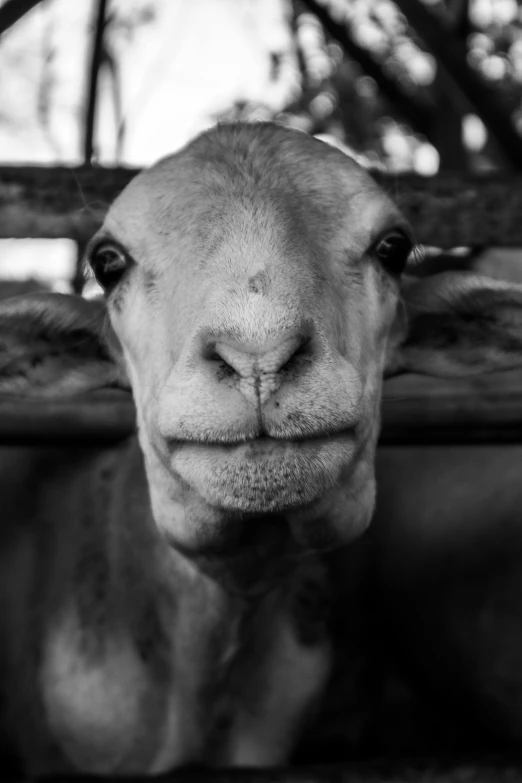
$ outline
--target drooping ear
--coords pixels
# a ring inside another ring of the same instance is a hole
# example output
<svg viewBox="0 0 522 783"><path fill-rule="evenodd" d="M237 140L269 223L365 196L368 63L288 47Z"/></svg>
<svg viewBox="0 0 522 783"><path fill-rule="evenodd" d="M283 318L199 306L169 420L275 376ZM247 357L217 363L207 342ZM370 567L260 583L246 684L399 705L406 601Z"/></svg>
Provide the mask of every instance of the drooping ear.
<svg viewBox="0 0 522 783"><path fill-rule="evenodd" d="M129 387L124 368L121 348L110 324L104 301L93 301L70 295L46 293L38 293L11 298L0 302L0 393L16 394L34 397L55 397L70 395L110 386Z"/></svg>
<svg viewBox="0 0 522 783"><path fill-rule="evenodd" d="M447 272L419 280L411 278L405 280L394 326L390 335L385 373L387 377L404 372L415 372L434 376L461 377L522 367L522 286L462 272Z"/></svg>

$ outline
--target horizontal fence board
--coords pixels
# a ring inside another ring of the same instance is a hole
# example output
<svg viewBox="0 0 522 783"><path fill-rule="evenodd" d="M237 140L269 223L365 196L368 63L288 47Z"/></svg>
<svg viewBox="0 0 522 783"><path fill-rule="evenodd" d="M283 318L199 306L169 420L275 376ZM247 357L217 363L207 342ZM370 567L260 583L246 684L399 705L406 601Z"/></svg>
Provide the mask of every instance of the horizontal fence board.
<svg viewBox="0 0 522 783"><path fill-rule="evenodd" d="M383 395L381 445L496 443L522 443L522 371L516 371L456 380L433 379L414 375L405 375L386 382ZM9 445L35 444L48 445L70 444L101 445L118 442L135 432L135 411L131 394L113 390L57 400L29 399L0 395L0 444Z"/></svg>
<svg viewBox="0 0 522 783"><path fill-rule="evenodd" d="M481 175L444 173L432 178L409 175L385 175L379 172L373 174L401 208L414 227L417 241L445 248L459 246L522 246L522 177L508 173L496 173ZM98 228L108 205L139 170L127 168L8 166L0 166L0 238L25 237L86 239Z"/></svg>
<svg viewBox="0 0 522 783"><path fill-rule="evenodd" d="M97 230L110 203L137 173L139 169L88 167L0 166L0 238L68 238L85 241Z"/></svg>
<svg viewBox="0 0 522 783"><path fill-rule="evenodd" d="M522 443L522 371L515 371L457 379L439 379L411 374L397 377L386 382L383 391L381 444L386 445L493 443Z"/></svg>
<svg viewBox="0 0 522 783"><path fill-rule="evenodd" d="M483 175L442 173L430 178L411 175L385 175L374 173L375 177L399 206L414 229L416 242L446 248L462 246L485 246L522 247L522 222L520 218L522 205L522 177L509 173L498 173Z"/></svg>
<svg viewBox="0 0 522 783"><path fill-rule="evenodd" d="M135 431L135 410L131 395L124 392L105 391L56 400L34 399L0 395L0 445L59 445L64 444L101 445L119 442L130 435Z"/></svg>

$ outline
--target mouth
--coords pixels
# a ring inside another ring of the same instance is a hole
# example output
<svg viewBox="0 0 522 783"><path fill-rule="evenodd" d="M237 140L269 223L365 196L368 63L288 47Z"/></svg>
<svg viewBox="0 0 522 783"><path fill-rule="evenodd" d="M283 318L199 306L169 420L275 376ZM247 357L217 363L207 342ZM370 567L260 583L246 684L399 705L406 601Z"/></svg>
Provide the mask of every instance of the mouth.
<svg viewBox="0 0 522 783"><path fill-rule="evenodd" d="M338 429L316 430L312 432L279 432L271 434L262 433L258 435L226 433L211 433L198 436L197 435L185 437L181 440L170 438L166 441L170 448L182 445L190 445L206 447L237 447L248 446L258 448L295 444L297 446L309 443L315 444L330 443L340 439L355 438L356 431L355 427Z"/></svg>
<svg viewBox="0 0 522 783"><path fill-rule="evenodd" d="M355 432L351 429L325 435L320 434L299 438L291 438L275 437L264 435L253 438L247 438L239 440L191 440L178 444L183 449L193 449L202 453L206 452L232 456L239 455L247 459L280 458L296 453L307 454L311 457L315 454L326 453L330 449L341 446L348 446L355 442Z"/></svg>
<svg viewBox="0 0 522 783"><path fill-rule="evenodd" d="M274 513L305 505L322 497L339 481L341 476L353 465L357 449L357 439L353 428L325 434L321 433L293 439L263 435L255 438L210 438L179 441L170 444L170 464L172 469L211 505L232 511L255 513Z"/></svg>

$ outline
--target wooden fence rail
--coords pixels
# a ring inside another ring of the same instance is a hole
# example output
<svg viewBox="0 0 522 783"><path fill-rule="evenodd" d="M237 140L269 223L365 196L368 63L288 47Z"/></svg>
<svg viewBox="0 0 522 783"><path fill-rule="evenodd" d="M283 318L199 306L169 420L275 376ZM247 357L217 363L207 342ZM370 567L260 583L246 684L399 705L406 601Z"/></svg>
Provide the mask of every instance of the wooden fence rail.
<svg viewBox="0 0 522 783"><path fill-rule="evenodd" d="M383 423L380 440L381 445L510 443L522 443L522 371L448 381L412 375L401 376L385 383L382 409ZM34 400L0 395L0 445L107 445L120 441L135 431L135 410L131 395L122 391L108 390L60 400Z"/></svg>
<svg viewBox="0 0 522 783"><path fill-rule="evenodd" d="M468 174L442 174L434 178L406 175L391 176L373 172L376 178L396 201L412 224L419 242L446 248L458 246L503 246L522 247L522 177L509 174L494 174L479 176ZM26 237L87 239L98 228L108 205L138 171L130 168L0 166L0 238Z"/></svg>

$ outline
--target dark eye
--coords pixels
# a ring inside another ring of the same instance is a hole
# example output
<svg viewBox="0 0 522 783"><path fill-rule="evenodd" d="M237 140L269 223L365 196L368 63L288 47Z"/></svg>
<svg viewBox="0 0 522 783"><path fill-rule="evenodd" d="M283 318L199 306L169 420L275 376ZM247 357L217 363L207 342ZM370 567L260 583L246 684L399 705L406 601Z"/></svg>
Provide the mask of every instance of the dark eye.
<svg viewBox="0 0 522 783"><path fill-rule="evenodd" d="M91 253L90 263L97 281L105 290L110 289L118 283L126 270L127 266L127 258L124 252L116 246L110 243L102 243Z"/></svg>
<svg viewBox="0 0 522 783"><path fill-rule="evenodd" d="M394 230L381 239L377 244L375 248L375 253L377 257L386 270L392 274L399 275L403 272L407 261L413 247L413 243L403 231L399 230Z"/></svg>

